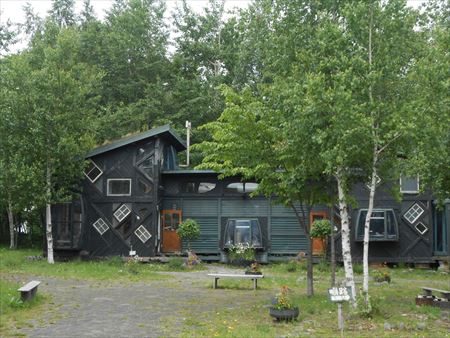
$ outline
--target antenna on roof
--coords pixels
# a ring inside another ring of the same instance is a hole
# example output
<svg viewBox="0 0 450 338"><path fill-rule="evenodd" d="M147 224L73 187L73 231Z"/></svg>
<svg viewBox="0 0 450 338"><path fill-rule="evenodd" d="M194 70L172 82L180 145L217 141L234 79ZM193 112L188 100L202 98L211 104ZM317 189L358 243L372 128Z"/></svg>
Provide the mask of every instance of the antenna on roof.
<svg viewBox="0 0 450 338"><path fill-rule="evenodd" d="M184 165L180 165L180 167L189 167L190 163L190 138L191 126L191 122L187 121L185 122L185 126L187 130L187 138L186 145L187 143L186 158L186 164Z"/></svg>

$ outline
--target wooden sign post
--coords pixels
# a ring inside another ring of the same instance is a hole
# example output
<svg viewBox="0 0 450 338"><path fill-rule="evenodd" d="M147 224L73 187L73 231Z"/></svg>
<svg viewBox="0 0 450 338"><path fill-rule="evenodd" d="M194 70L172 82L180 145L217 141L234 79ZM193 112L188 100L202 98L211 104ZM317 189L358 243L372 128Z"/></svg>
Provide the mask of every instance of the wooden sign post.
<svg viewBox="0 0 450 338"><path fill-rule="evenodd" d="M335 287L328 289L329 297L332 302L336 302L338 306L338 327L341 331L341 336L343 336L344 322L342 307L342 303L345 301L349 301L351 298L351 288L349 287Z"/></svg>

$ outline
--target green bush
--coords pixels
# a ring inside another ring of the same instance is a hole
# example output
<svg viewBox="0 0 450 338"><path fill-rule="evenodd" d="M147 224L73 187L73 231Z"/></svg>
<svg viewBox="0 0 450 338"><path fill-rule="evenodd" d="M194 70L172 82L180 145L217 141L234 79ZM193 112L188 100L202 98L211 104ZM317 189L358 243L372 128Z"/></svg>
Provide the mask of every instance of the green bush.
<svg viewBox="0 0 450 338"><path fill-rule="evenodd" d="M195 220L191 219L186 219L185 221L180 224L177 230L177 232L178 236L182 239L187 240L188 244L188 249L190 252L190 241L193 240L198 239L200 235L200 227L198 223Z"/></svg>
<svg viewBox="0 0 450 338"><path fill-rule="evenodd" d="M353 264L353 272L356 274L363 274L363 265L358 263L359 264Z"/></svg>
<svg viewBox="0 0 450 338"><path fill-rule="evenodd" d="M170 270L180 270L184 269L184 262L183 258L179 257L171 257L169 260L167 265Z"/></svg>
<svg viewBox="0 0 450 338"><path fill-rule="evenodd" d="M310 235L310 237L317 238L325 238L331 235L332 227L331 223L329 220L325 219L320 219L322 220L315 220L311 226Z"/></svg>

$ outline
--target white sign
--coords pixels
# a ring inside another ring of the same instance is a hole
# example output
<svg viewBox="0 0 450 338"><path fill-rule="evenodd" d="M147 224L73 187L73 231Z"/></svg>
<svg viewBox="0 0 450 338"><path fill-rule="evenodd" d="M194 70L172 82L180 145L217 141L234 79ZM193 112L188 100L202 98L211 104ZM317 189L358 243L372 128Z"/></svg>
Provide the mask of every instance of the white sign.
<svg viewBox="0 0 450 338"><path fill-rule="evenodd" d="M331 301L334 302L338 302L349 301L351 298L351 288L349 287L336 287L328 289L329 296Z"/></svg>

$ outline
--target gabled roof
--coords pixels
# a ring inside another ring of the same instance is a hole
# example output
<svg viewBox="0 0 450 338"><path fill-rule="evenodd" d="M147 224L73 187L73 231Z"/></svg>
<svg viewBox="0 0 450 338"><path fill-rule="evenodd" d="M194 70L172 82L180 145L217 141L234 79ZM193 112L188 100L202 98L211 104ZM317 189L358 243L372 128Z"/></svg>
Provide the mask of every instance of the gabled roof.
<svg viewBox="0 0 450 338"><path fill-rule="evenodd" d="M110 151L151 137L159 136L164 138L178 151L186 150L186 146L182 139L170 128L170 125L164 125L159 127L137 134L114 141L113 142L96 148L90 151L85 157L88 158Z"/></svg>

